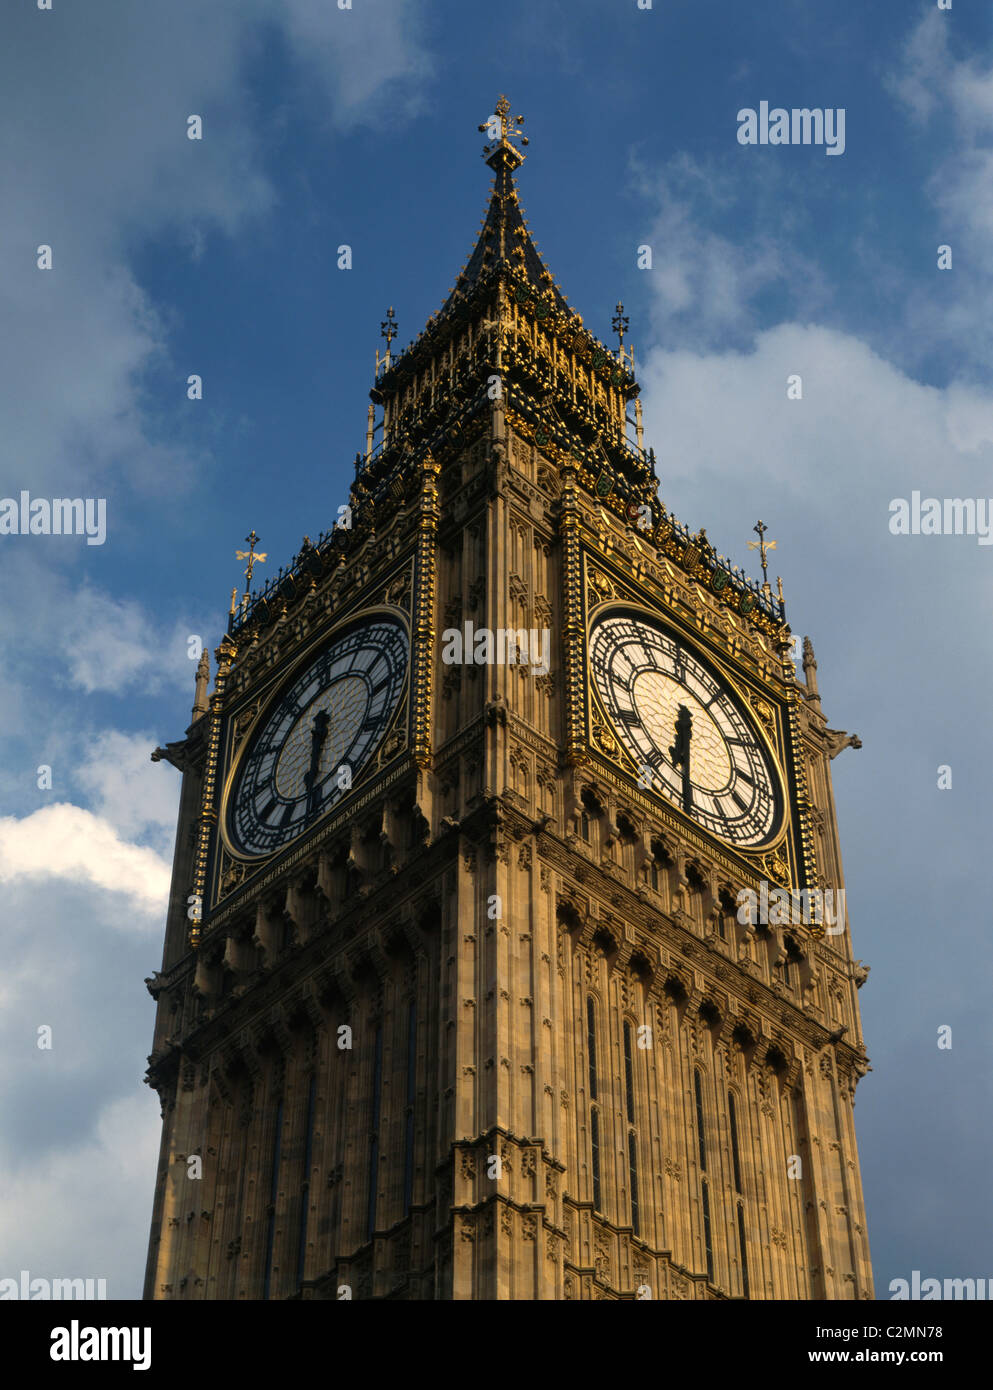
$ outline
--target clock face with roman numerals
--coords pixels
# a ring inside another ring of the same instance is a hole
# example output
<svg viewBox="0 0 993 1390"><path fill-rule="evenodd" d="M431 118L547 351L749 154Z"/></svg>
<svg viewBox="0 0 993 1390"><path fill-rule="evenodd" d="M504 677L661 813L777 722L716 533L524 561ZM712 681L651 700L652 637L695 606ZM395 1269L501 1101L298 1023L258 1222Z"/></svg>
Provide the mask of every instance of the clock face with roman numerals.
<svg viewBox="0 0 993 1390"><path fill-rule="evenodd" d="M409 657L409 641L403 626L387 618L365 622L334 638L277 697L251 741L229 799L227 827L233 846L246 855L270 854L292 841L344 796L385 735L403 694Z"/></svg>
<svg viewBox="0 0 993 1390"><path fill-rule="evenodd" d="M590 637L590 665L596 688L617 737L637 765L644 784L671 801L708 832L742 847L763 845L775 837L781 821L783 802L781 782L771 755L727 681L698 654L667 628L643 615L607 615L596 623Z"/></svg>

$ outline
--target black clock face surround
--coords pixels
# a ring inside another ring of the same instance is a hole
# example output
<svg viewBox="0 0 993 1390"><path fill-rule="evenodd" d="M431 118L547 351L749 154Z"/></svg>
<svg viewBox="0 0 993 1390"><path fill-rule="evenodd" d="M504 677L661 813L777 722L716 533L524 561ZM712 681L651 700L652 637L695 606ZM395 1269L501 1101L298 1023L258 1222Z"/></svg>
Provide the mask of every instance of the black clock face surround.
<svg viewBox="0 0 993 1390"><path fill-rule="evenodd" d="M784 801L781 781L773 756L728 680L696 649L663 622L638 611L613 611L593 620L588 653L591 677L615 736L637 766L646 787L671 801L708 833L743 849L766 846L777 838L782 826Z"/></svg>
<svg viewBox="0 0 993 1390"><path fill-rule="evenodd" d="M354 623L334 635L279 692L256 727L232 780L226 807L226 831L235 852L247 856L269 855L283 849L350 792L352 783L373 757L394 718L405 688L410 654L409 636L403 625L390 617L377 615Z"/></svg>

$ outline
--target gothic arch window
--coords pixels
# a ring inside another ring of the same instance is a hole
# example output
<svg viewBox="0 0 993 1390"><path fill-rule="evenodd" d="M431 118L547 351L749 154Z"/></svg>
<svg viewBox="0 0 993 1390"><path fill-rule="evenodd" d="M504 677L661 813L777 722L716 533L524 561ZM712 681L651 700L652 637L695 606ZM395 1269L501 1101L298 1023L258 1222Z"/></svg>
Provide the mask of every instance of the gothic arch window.
<svg viewBox="0 0 993 1390"><path fill-rule="evenodd" d="M650 843L650 849L651 857L647 865L647 874L649 886L663 897L664 902L668 905L669 895L669 871L673 866L673 860L661 838L653 838Z"/></svg>
<svg viewBox="0 0 993 1390"><path fill-rule="evenodd" d="M721 940L734 942L735 938L735 928L737 921L737 905L735 896L730 889L725 887L720 890L719 897L719 913L717 919L718 934Z"/></svg>
<svg viewBox="0 0 993 1390"><path fill-rule="evenodd" d="M577 814L578 830L580 837L587 843L593 843L593 826L603 816L603 805L592 787L587 787L582 790L580 801L580 807Z"/></svg>
<svg viewBox="0 0 993 1390"><path fill-rule="evenodd" d="M784 937L783 945L784 955L782 961L782 978L785 988L794 988L801 983L801 968L804 961L804 956L796 941L790 934Z"/></svg>
<svg viewBox="0 0 993 1390"><path fill-rule="evenodd" d="M689 912L693 919L702 926L704 922L704 901L707 890L707 883L703 872L699 865L691 862L687 864L685 872L688 889L688 906Z"/></svg>

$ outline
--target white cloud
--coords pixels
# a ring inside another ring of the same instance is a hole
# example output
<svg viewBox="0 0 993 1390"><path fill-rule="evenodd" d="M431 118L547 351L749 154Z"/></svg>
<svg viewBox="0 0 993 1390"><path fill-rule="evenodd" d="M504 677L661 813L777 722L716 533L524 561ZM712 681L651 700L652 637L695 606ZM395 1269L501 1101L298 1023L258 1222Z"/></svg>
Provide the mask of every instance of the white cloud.
<svg viewBox="0 0 993 1390"><path fill-rule="evenodd" d="M151 849L131 844L120 838L115 827L89 811L62 801L21 818L0 817L0 882L10 883L23 878L57 878L86 882L126 897L139 916L136 926L145 931L161 929L168 898L171 867Z"/></svg>
<svg viewBox="0 0 993 1390"><path fill-rule="evenodd" d="M78 1142L50 1150L26 1163L9 1153L0 1172L0 1246L4 1252L0 1276L18 1278L22 1268L36 1278L106 1278L108 1298L139 1298L150 1219L161 1122L157 1097L137 1090L103 1105L92 1130Z"/></svg>
<svg viewBox="0 0 993 1390"><path fill-rule="evenodd" d="M954 269L931 273L931 286L908 286L906 319L908 333L916 340L944 346L955 361L963 360L986 374L993 342L991 319L992 282L987 252L993 229L993 65L974 55L958 60L952 53L949 40L949 13L931 9L910 32L896 66L885 78L886 89L910 115L914 125L934 137L933 170L923 188L936 211L933 246L929 251L928 269L936 266L938 244L952 247Z"/></svg>
<svg viewBox="0 0 993 1390"><path fill-rule="evenodd" d="M75 773L75 781L86 794L96 815L110 824L118 834L132 840L149 834L153 847L166 858L170 856L177 820L180 784L180 775L168 765L151 763L150 755L157 742L151 734L128 734L110 729L91 737L84 746L82 762Z"/></svg>
<svg viewBox="0 0 993 1390"><path fill-rule="evenodd" d="M283 0L284 20L288 36L301 62L311 67L333 96L335 122L344 127L363 121L387 123L411 114L416 105L416 85L431 75L434 63L420 42L419 5L410 0L357 0L352 10L342 10L327 0ZM374 48L375 60L369 61Z"/></svg>
<svg viewBox="0 0 993 1390"><path fill-rule="evenodd" d="M187 655L188 626L177 622L170 635L156 634L147 614L136 601L118 599L84 584L70 596L57 621L62 630L69 683L89 693L104 691L123 693L134 689L148 694L175 683L188 684L192 693L194 668Z"/></svg>
<svg viewBox="0 0 993 1390"><path fill-rule="evenodd" d="M781 185L782 173L769 165L752 167L744 178L742 161L700 162L684 153L675 156L659 171L634 170L639 192L658 209L642 241L653 248L653 269L645 275L656 339L666 341L678 334L680 342L698 347L727 342L730 335L744 342L756 326L755 300L769 290L784 292L807 313L823 303L826 294L820 272L799 250L800 240L791 234L790 218L782 210L790 204ZM734 234L725 235L713 226L734 217Z"/></svg>

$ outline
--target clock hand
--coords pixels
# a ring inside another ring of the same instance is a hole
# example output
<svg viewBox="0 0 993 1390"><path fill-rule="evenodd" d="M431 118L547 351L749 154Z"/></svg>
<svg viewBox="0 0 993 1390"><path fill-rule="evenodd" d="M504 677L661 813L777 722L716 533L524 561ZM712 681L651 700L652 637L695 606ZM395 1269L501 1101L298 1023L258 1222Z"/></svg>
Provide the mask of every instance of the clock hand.
<svg viewBox="0 0 993 1390"><path fill-rule="evenodd" d="M315 801L315 788L322 750L328 734L330 718L326 710L321 710L315 717L313 725L310 768L304 778L304 783L308 793L307 814L308 821L316 811Z"/></svg>
<svg viewBox="0 0 993 1390"><path fill-rule="evenodd" d="M684 811L689 813L692 808L692 789L690 777L690 747L692 731L692 717L688 708L680 703L675 726L675 741L669 751L674 766L682 766L682 794Z"/></svg>

